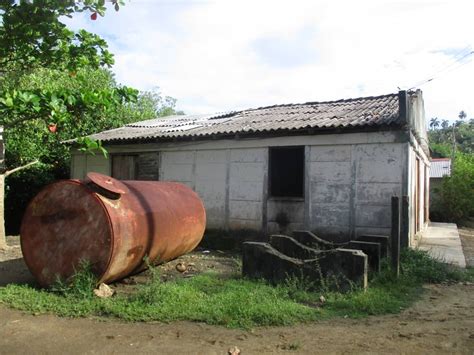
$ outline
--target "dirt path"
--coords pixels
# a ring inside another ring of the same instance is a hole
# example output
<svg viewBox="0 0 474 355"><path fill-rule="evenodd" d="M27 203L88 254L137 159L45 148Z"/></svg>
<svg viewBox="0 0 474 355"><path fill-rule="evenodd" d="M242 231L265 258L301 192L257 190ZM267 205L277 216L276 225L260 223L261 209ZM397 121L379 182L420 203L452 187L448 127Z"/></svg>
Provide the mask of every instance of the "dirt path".
<svg viewBox="0 0 474 355"><path fill-rule="evenodd" d="M127 323L116 321L102 321L91 319L67 319L49 315L34 316L0 307L0 353L69 353L73 354L90 353L130 353L225 354L230 347L235 346L241 349L243 354L278 353L359 353L363 352L392 353L460 353L472 354L474 350L474 285L456 285L450 286L436 285L428 288L423 297L415 306L397 315L374 317L358 320L342 319L292 327L260 328L252 331L241 331L187 322L178 322L170 324L155 324Z"/></svg>
<svg viewBox="0 0 474 355"><path fill-rule="evenodd" d="M259 328L252 331L235 330L189 322L161 323L129 323L113 320L83 319L69 319L48 315L34 316L0 306L0 354L23 353L68 353L72 354L121 353L226 354L230 347L236 346L242 350L242 354L279 353L431 353L459 353L472 354L474 350L474 285L457 284L453 285L433 285L426 287L422 299L412 307L397 315L371 317L359 320L341 319L289 327ZM19 247L14 247L1 255L4 261L0 265L3 283L10 278L20 279L26 282L31 279L21 259L5 260L13 257L18 257Z"/></svg>

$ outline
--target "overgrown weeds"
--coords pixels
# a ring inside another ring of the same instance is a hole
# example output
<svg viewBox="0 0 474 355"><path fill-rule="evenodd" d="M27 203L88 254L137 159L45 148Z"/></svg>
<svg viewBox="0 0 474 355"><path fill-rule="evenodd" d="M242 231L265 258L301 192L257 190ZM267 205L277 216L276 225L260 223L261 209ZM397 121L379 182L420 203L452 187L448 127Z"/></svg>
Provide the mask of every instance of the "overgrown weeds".
<svg viewBox="0 0 474 355"><path fill-rule="evenodd" d="M97 283L97 278L92 271L91 264L87 261L81 261L78 268L75 273L73 277L69 280L62 280L58 278L56 282L51 286L50 290L54 293L67 297L80 298L91 298L93 295L93 291Z"/></svg>
<svg viewBox="0 0 474 355"><path fill-rule="evenodd" d="M474 274L471 270L464 272L432 259L424 252L415 250L407 250L401 256L402 272L400 278L395 279L386 264L383 271L371 279L368 290L354 289L344 293L327 290L326 283L315 283L305 278L289 278L286 283L276 286L272 286L262 281L248 280L236 275L232 278L224 278L216 273L207 273L171 281L162 282L157 269L152 268L152 277L148 283L137 287L136 291L130 295L121 295L107 299L100 299L92 296L92 290L95 280L89 268L81 269L69 284L60 283L50 290L43 290L24 285L9 285L0 289L0 302L15 308L35 313L44 313L48 312L68 317L91 316L109 316L131 321L162 321L189 320L240 328L249 328L257 326L289 325L300 322L307 322L337 316L357 317L398 312L419 298L421 289L423 283L473 280ZM320 295L324 295L324 303L320 299Z"/></svg>

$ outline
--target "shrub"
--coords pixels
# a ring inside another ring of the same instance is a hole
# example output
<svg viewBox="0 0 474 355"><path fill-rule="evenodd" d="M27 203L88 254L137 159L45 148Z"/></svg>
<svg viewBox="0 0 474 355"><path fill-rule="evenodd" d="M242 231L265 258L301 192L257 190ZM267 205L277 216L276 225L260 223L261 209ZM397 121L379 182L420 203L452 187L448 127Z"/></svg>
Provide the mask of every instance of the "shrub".
<svg viewBox="0 0 474 355"><path fill-rule="evenodd" d="M433 203L431 208L432 212L432 218L440 221L453 222L459 222L468 218L474 216L474 155L465 153L457 152L456 155L453 168L450 177L444 177L442 183L437 192L437 199Z"/></svg>
<svg viewBox="0 0 474 355"><path fill-rule="evenodd" d="M5 214L6 232L10 235L18 235L23 215L29 202L43 187L58 179L66 178L67 173L48 164L37 164L27 169L22 170L7 177L5 184Z"/></svg>

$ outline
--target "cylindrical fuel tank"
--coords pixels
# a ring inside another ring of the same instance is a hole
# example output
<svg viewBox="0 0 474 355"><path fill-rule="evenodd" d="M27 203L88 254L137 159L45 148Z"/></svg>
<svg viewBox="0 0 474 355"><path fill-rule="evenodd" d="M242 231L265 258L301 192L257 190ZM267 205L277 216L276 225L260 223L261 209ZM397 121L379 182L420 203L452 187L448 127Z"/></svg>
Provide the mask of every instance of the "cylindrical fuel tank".
<svg viewBox="0 0 474 355"><path fill-rule="evenodd" d="M47 186L31 201L25 213L21 227L21 246L25 262L40 285L48 287L58 279L66 280L77 271L82 261L88 262L100 282L110 282L122 278L146 268L145 258L151 263L166 262L193 250L200 242L205 231L206 217L203 203L195 192L185 185L173 182L143 181L122 181L97 173L89 173L84 181L76 180L63 180Z"/></svg>

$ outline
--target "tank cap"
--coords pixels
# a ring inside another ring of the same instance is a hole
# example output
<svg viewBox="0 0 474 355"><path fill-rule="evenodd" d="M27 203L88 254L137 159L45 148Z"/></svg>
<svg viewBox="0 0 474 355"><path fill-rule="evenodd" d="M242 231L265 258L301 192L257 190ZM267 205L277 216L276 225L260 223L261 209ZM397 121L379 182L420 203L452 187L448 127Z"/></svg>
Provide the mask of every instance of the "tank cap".
<svg viewBox="0 0 474 355"><path fill-rule="evenodd" d="M103 189L112 193L121 195L129 192L128 187L120 181L109 176L94 172L90 172L86 174L88 179L89 180Z"/></svg>

